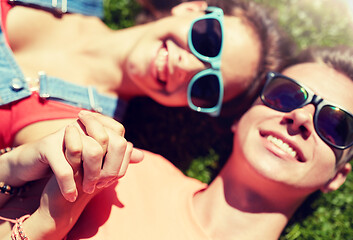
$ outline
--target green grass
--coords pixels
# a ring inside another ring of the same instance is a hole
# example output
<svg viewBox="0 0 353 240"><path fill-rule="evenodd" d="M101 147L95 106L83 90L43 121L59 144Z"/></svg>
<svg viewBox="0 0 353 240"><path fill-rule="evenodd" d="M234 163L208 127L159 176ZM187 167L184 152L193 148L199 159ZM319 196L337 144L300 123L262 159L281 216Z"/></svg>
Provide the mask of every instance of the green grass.
<svg viewBox="0 0 353 240"><path fill-rule="evenodd" d="M126 136L135 146L161 154L169 160L188 175L204 182L209 182L217 172L224 162L231 149L231 135L220 132L212 128L213 122L211 118L183 108L169 108L161 106L149 99L139 98L130 102L124 124L126 128ZM338 4L339 0L255 0L276 8L278 12L278 18L281 24L298 44L299 48L304 48L311 45L328 46L343 44L353 46L353 25L346 16L345 8L338 5L333 6L328 4ZM280 240L309 239L332 240L353 239L353 175L351 174L344 186L335 192L327 194L315 194L298 210L293 219L288 225L281 236ZM134 24L134 20L142 8L133 0L105 0L105 21L110 27L115 29L127 27Z"/></svg>
<svg viewBox="0 0 353 240"><path fill-rule="evenodd" d="M303 239L340 240L353 239L353 194L352 196L353 188L353 177L352 173L349 177L347 182L337 191L327 194L317 194L311 199L305 203L295 216L282 235L281 240Z"/></svg>

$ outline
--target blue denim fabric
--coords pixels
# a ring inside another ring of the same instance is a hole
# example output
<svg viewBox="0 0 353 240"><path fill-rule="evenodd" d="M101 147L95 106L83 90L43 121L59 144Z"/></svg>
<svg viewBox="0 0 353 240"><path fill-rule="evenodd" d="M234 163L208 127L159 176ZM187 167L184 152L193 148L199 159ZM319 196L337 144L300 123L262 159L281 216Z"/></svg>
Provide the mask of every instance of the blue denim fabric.
<svg viewBox="0 0 353 240"><path fill-rule="evenodd" d="M0 28L0 78L1 76L0 83L0 106L23 98L31 95L31 92L28 87L23 74L16 62L11 51L6 44L5 39Z"/></svg>
<svg viewBox="0 0 353 240"><path fill-rule="evenodd" d="M105 115L113 117L116 119L121 120L126 108L126 102L114 97L98 94L94 87L86 87L73 84L65 81L61 79L46 75L44 72L39 73L40 87L39 93L41 97L62 102L71 105L99 112ZM2 30L0 28L0 106L28 97L32 94L21 70L15 60L12 52L6 43ZM19 2L27 4L35 4L44 7L53 8L53 3L56 3L57 11L61 11L62 3L67 6L68 11L87 15L102 16L102 1L98 0L67 0L67 5L61 0L39 0L23 1L15 0L14 2Z"/></svg>
<svg viewBox="0 0 353 240"><path fill-rule="evenodd" d="M126 108L126 103L122 101L117 98L98 94L95 88L91 86L87 87L78 85L68 82L66 82L58 78L52 77L47 76L44 72L39 72L40 92L40 97L54 100L79 107L96 111L104 114L110 116L117 118L118 120L122 120L121 118Z"/></svg>
<svg viewBox="0 0 353 240"><path fill-rule="evenodd" d="M10 0L11 4L26 5L33 5L40 6L45 8L52 9L55 11L66 13L64 12L79 13L85 15L92 16L96 16L102 18L103 16L103 4L102 0Z"/></svg>

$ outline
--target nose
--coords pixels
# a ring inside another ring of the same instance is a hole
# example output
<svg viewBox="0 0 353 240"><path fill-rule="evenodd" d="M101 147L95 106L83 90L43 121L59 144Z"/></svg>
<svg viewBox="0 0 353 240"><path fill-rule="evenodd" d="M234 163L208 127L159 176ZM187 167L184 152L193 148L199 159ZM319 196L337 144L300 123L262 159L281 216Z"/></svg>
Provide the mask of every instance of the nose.
<svg viewBox="0 0 353 240"><path fill-rule="evenodd" d="M193 76L197 73L209 67L206 63L205 63L200 60L188 50L179 48L171 57L170 74L174 87L177 88L182 85L187 85Z"/></svg>
<svg viewBox="0 0 353 240"><path fill-rule="evenodd" d="M300 108L299 108L285 114L284 119L285 123L288 124L288 128L289 134L293 135L297 134L301 134L304 139L307 139L315 130L314 125L314 121L313 117L315 112L315 106L311 104L310 104Z"/></svg>

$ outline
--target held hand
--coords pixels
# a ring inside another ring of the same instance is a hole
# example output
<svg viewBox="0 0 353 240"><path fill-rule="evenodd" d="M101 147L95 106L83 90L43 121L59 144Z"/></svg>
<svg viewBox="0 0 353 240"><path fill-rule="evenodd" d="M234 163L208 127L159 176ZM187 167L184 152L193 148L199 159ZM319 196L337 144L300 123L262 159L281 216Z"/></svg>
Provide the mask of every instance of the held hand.
<svg viewBox="0 0 353 240"><path fill-rule="evenodd" d="M83 192L92 193L98 188L108 187L118 179L124 175L129 163L139 163L143 158L143 154L140 150L134 149L131 143L127 142L123 136L125 131L123 126L119 123L112 119L103 115L86 111L81 111L79 115L78 125L72 126L68 126L65 131L64 140L64 147L65 157L75 171L82 165L83 171L83 175L82 186ZM56 174L60 188L65 198L73 202L77 196L77 192L71 176L69 180L59 179L57 174Z"/></svg>
<svg viewBox="0 0 353 240"><path fill-rule="evenodd" d="M139 162L143 159L143 154L140 150L133 149L132 144L127 142L123 137L124 131L122 125L118 124L114 121L103 116L89 113L81 113L79 117L84 131L87 134L82 134L82 128L80 129L74 125L67 126L64 135L64 153L73 170L79 194L78 197L74 203L70 203L62 197L62 189L57 178L51 177L42 194L40 206L37 210L31 217L32 221L26 221L23 226L35 229L35 225L31 226L32 222L38 222L48 223L41 236L47 239L60 239L67 234L74 224L91 198L100 191L98 188L102 188L111 184L118 178L124 175L129 162ZM96 185L97 189L93 189L93 194L84 193L82 187L85 179L82 175L87 173L99 176L95 182L88 178L87 184ZM101 157L104 152L105 156L103 163ZM37 231L33 234L42 234ZM102 125L110 127L102 127ZM91 168L89 170L84 168ZM98 119L100 124L96 120Z"/></svg>
<svg viewBox="0 0 353 240"><path fill-rule="evenodd" d="M95 189L95 187L100 188L106 187L110 185L125 174L129 163L139 163L143 158L143 154L140 150L133 148L133 145L124 138L125 129L120 123L110 118L97 113L86 111L81 111L79 114L79 122L87 136L82 137L83 142L85 141L87 145L92 140L100 145L104 155L104 157L98 153L98 148L95 156L91 148L84 147L81 156L84 174L83 183L83 191L87 193L92 193ZM78 162L80 157L76 150L76 156L72 157L70 154L66 154L68 161ZM74 144L69 138L66 138L65 146L70 146Z"/></svg>
<svg viewBox="0 0 353 240"><path fill-rule="evenodd" d="M129 163L137 163L143 159L143 153L135 148L123 138L124 130L123 126L119 123L112 119L98 114L84 111L79 116L80 120L55 133L48 136L36 142L20 146L9 153L8 157L16 160L12 162L10 169L16 169L16 178L10 184L19 185L48 176L50 173L48 166L49 165L55 176L63 196L69 201L74 201L77 197L77 190L74 178L74 174L81 165L83 169L83 191L91 194L95 187L99 188L106 187L113 183L117 179L123 176Z"/></svg>

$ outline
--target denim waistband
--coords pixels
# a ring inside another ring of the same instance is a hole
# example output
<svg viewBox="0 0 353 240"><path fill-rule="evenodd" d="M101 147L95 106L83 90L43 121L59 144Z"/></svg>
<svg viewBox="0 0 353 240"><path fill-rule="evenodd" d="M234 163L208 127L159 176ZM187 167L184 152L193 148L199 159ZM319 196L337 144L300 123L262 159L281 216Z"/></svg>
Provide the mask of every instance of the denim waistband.
<svg viewBox="0 0 353 240"><path fill-rule="evenodd" d="M112 97L100 94L97 91L94 87L90 86L87 87L78 85L68 82L62 80L58 78L48 76L43 72L39 72L39 84L40 82L39 93L41 98L49 99L54 100L78 107L86 109L95 111L103 114L109 116L113 117L118 120L122 120L122 118L127 106L126 102L116 97Z"/></svg>
<svg viewBox="0 0 353 240"><path fill-rule="evenodd" d="M102 0L8 0L10 4L15 5L33 6L34 7L38 6L39 7L45 8L54 12L61 13L71 12L72 13L79 13L84 15L95 16L102 18L103 16L103 4Z"/></svg>

